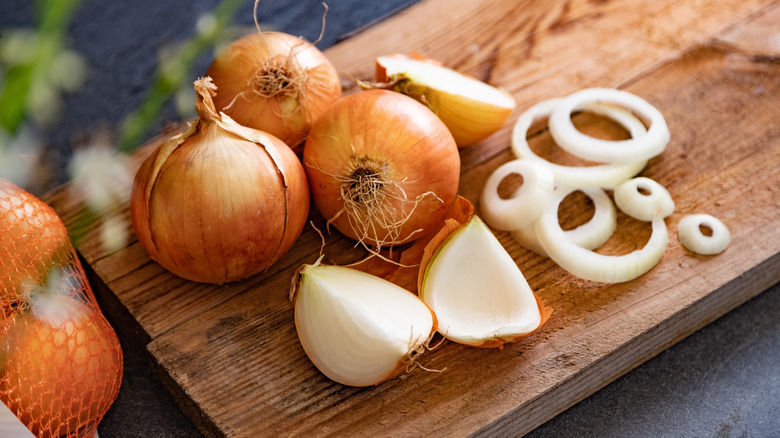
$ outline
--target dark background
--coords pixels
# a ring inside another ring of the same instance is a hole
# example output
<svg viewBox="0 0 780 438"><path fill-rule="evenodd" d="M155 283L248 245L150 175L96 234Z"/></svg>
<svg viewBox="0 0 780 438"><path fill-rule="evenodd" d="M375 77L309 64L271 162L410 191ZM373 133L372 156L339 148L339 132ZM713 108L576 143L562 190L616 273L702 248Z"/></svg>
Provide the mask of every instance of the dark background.
<svg viewBox="0 0 780 438"><path fill-rule="evenodd" d="M780 437L780 287L776 285L583 401L530 434L531 437ZM67 181L65 166L73 150L99 131L116 132L119 123L143 102L156 70L160 48L192 37L198 16L213 10L218 2L202 0L165 0L105 1L92 0L82 3L69 28L67 45L85 57L91 71L86 84L79 92L65 96L65 110L57 123L40 132L47 146L43 161L48 170L44 179L34 182L34 192L41 193ZM125 377L119 397L99 427L100 437L196 437L200 435L155 380L144 350L123 337L126 364ZM325 36L318 46L323 49L415 1L393 0L378 2L335 0L330 5ZM269 0L261 3L260 21L265 30L279 30L315 40L319 34L323 9L319 0ZM0 5L0 38L4 27L32 27L34 18L31 0L1 0ZM167 123L182 120L172 105L168 105L148 136L152 136ZM251 0L236 15L236 26L253 26ZM191 80L204 72L213 54L208 52L196 65ZM257 433L273 435L272 430Z"/></svg>

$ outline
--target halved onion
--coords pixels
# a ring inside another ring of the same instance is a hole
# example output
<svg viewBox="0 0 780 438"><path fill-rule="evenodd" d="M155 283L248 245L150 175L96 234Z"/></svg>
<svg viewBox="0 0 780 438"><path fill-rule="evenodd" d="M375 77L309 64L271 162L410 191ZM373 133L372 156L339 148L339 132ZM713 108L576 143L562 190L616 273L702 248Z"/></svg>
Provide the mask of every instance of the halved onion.
<svg viewBox="0 0 780 438"><path fill-rule="evenodd" d="M435 61L419 56L415 58L400 54L395 55L381 56L376 59L376 80L391 86L393 90L414 98L428 106L444 123L452 133L459 147L468 146L482 140L501 128L516 106L513 96L505 91L446 67Z"/></svg>
<svg viewBox="0 0 780 438"><path fill-rule="evenodd" d="M554 181L553 174L547 169L522 160L515 160L506 163L497 168L489 177L483 189L480 201L480 209L485 222L495 229L505 231L516 230L534 222L546 209L554 188ZM523 183L515 191L509 199L503 199L498 193L498 187L503 180L513 174L517 174L523 177Z"/></svg>
<svg viewBox="0 0 780 438"><path fill-rule="evenodd" d="M563 99L550 99L539 103L531 107L520 116L515 123L511 139L512 150L517 158L526 159L546 168L554 174L556 184L575 187L599 187L612 188L641 172L647 164L647 160L639 160L624 164L605 164L585 167L567 166L552 163L537 155L531 150L526 138L528 130L535 120L549 116L561 103ZM646 129L640 120L627 111L614 106L591 103L586 103L577 108L581 110L590 112L610 118L628 130L632 138L638 138L646 135Z"/></svg>
<svg viewBox="0 0 780 438"><path fill-rule="evenodd" d="M300 342L309 358L322 373L334 381L351 386L368 386L378 384L396 376L413 365L416 359L424 350L436 329L436 318L432 311L415 295L379 277L347 267L316 264L302 266L293 280L291 295L295 308L295 323Z"/></svg>
<svg viewBox="0 0 780 438"><path fill-rule="evenodd" d="M562 99L550 115L549 124L550 131L557 144L569 152L581 158L598 162L615 163L630 163L649 159L660 154L665 148L670 139L670 132L662 115L656 108L640 97L625 91L607 88L590 88L578 91ZM626 140L614 141L598 139L587 135L577 130L571 119L571 113L591 103L609 103L623 106L648 118L651 124L647 134Z"/></svg>
<svg viewBox="0 0 780 438"><path fill-rule="evenodd" d="M572 189L559 186L554 192L552 201L548 209L536 223L535 228L539 241L549 257L566 270L577 276L588 280L613 283L629 281L638 277L650 270L660 261L668 244L668 232L663 219L656 219L652 221L652 234L649 240L643 248L624 255L612 256L599 254L576 245L569 240L559 224L558 217L558 208L561 202Z"/></svg>
<svg viewBox="0 0 780 438"><path fill-rule="evenodd" d="M644 177L637 177L625 182L615 189L614 196L616 205L626 214L638 220L650 222L656 219L662 219L671 215L674 211L675 207L675 203L666 188L650 178Z"/></svg>
<svg viewBox="0 0 780 438"><path fill-rule="evenodd" d="M543 306L531 289L519 268L494 235L477 216L473 216L470 220L449 235L437 249L424 269L419 295L435 312L439 325L439 332L446 338L458 343L479 347L500 347L506 343L513 342L530 334L539 328L548 317L550 311Z"/></svg>
<svg viewBox="0 0 780 438"><path fill-rule="evenodd" d="M678 237L681 243L688 249L693 252L704 255L712 255L721 253L727 248L730 242L730 232L723 222L712 216L707 214L692 214L682 218L678 224ZM707 228L711 231L711 235L706 235L702 232L702 228Z"/></svg>

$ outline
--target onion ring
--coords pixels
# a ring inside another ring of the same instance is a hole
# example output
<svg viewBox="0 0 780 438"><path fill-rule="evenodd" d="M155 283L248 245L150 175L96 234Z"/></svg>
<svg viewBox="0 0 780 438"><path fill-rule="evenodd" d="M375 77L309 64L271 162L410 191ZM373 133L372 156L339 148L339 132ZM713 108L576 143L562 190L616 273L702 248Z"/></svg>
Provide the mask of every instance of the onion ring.
<svg viewBox="0 0 780 438"><path fill-rule="evenodd" d="M730 233L727 227L719 219L707 214L693 214L683 217L678 224L678 237L683 246L695 253L705 255L714 255L723 252L728 246L730 242ZM702 226L709 228L712 232L712 236L707 236L703 234L700 228Z"/></svg>
<svg viewBox="0 0 780 438"><path fill-rule="evenodd" d="M537 220L546 209L554 188L554 178L552 173L544 168L522 160L515 160L506 163L497 168L489 177L482 191L481 204L481 215L487 224L498 230L509 231L523 227ZM502 198L497 194L498 187L502 180L511 174L518 174L523 177L523 183L512 195L509 199Z"/></svg>
<svg viewBox="0 0 780 438"><path fill-rule="evenodd" d="M564 98L551 113L549 120L549 129L556 142L564 149L581 158L598 162L615 163L628 163L649 159L662 153L670 139L670 132L662 114L656 108L640 97L622 90L603 88L589 88L574 93ZM651 125L645 136L633 136L628 140L613 141L598 139L584 134L576 129L570 115L578 109L587 109L583 104L604 102L621 105L649 118Z"/></svg>
<svg viewBox="0 0 780 438"><path fill-rule="evenodd" d="M603 190L594 188L585 188L579 189L571 188L563 197L575 191L581 191L593 201L595 210L594 214L588 222L573 229L564 231L567 238L575 245L590 250L597 249L609 240L616 228L616 212L615 207L609 197ZM540 255L547 256L546 252L540 243L537 237L534 224L530 224L519 229L513 230L511 234L515 241L526 248Z"/></svg>
<svg viewBox="0 0 780 438"><path fill-rule="evenodd" d="M675 204L671 196L664 186L649 178L645 177L636 177L625 182L616 188L614 194L615 204L626 214L638 220L650 222L659 218L663 219L669 216L674 212ZM647 194L641 192L640 190L644 190Z"/></svg>
<svg viewBox="0 0 780 438"><path fill-rule="evenodd" d="M625 164L606 164L586 167L566 166L553 163L537 155L531 150L526 138L528 130L536 119L549 116L563 99L550 99L536 104L523 113L515 123L511 139L512 150L517 158L525 159L545 167L552 172L555 178L556 184L575 187L600 187L613 188L642 171L648 162L643 160ZM627 111L617 107L593 103L584 103L581 109L607 117L615 121L629 131L632 138L636 138L646 135L646 129L640 120Z"/></svg>
<svg viewBox="0 0 780 438"><path fill-rule="evenodd" d="M587 280L612 283L630 281L642 275L654 267L661 259L668 244L668 231L663 219L652 220L652 234L649 240L643 248L621 256L611 256L599 254L576 245L567 238L558 221L558 208L561 202L571 189L565 188L555 189L552 200L547 210L535 224L535 230L540 243L552 260L569 272Z"/></svg>

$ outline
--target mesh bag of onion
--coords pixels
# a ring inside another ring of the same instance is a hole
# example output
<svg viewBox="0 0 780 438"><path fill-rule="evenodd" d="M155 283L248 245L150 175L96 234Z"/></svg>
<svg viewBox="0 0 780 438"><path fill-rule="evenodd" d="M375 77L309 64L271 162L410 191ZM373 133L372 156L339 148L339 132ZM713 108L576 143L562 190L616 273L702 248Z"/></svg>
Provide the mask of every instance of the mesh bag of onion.
<svg viewBox="0 0 780 438"><path fill-rule="evenodd" d="M0 179L0 401L37 437L91 437L96 434L97 426L118 394L122 376L122 351L116 334L103 315L96 301L79 260L71 244L64 224L50 206L6 180Z"/></svg>

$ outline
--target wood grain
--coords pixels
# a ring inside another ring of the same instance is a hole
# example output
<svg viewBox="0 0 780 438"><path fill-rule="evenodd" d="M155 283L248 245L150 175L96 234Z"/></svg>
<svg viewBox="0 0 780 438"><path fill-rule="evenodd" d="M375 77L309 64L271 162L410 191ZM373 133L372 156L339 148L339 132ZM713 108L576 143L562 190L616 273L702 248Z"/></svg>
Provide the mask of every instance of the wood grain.
<svg viewBox="0 0 780 438"><path fill-rule="evenodd" d="M383 435L404 436L519 435L530 430L707 323L780 280L780 232L777 228L780 154L779 53L751 29L761 28L767 37L778 33L776 26L780 2L752 0L648 1L497 1L487 2L427 0L325 52L341 71L358 78L370 78L375 55L416 50L509 90L517 98L519 111L505 128L480 144L462 151L461 194L478 206L481 187L493 169L513 158L508 149L511 124L521 111L542 99L561 96L587 86L619 87L646 98L664 114L673 138L664 154L650 161L643 173L667 186L678 207L667 221L671 243L661 263L648 274L626 284L608 285L573 278L550 261L518 246L506 232L497 235L523 271L533 289L556 311L540 333L500 350L471 349L447 342L423 357L422 364L443 373L414 372L374 388L348 388L328 380L313 367L298 343L287 293L291 277L300 264L315 261L321 250L320 236L308 226L293 250L266 272L241 282L223 286L201 285L176 278L151 261L133 236L127 248L107 254L99 242L99 223L87 227L77 247L93 273L95 288L110 308L104 311L146 343L163 379L193 421L209 436L253 436L259 431L273 431L274 435ZM676 224L686 213L711 213L731 227L732 245L718 257L697 256L682 248L676 238ZM649 226L620 215L618 232L600 252L623 253L642 246L649 235ZM69 226L77 224L82 210L80 198L65 186L47 197ZM336 234L327 236L324 252L332 263L345 263L363 256L353 243ZM533 149L562 161L571 160L555 148L542 122L536 125L529 139ZM579 115L575 120L582 130L614 137L626 135L609 122ZM588 211L581 199L563 206L564 221L583 221ZM309 216L321 230L324 224L315 210ZM126 209L115 213L130 218Z"/></svg>

